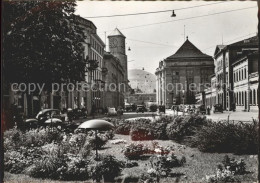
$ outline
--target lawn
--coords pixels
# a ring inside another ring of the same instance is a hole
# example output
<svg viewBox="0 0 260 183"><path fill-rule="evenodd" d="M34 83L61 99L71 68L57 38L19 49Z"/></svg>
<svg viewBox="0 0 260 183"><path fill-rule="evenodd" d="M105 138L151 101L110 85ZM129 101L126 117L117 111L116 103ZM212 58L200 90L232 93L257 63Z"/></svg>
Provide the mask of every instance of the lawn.
<svg viewBox="0 0 260 183"><path fill-rule="evenodd" d="M161 146L165 147L169 146L173 147L175 155L186 156L186 162L184 166L178 167L172 169L173 176L171 177L161 179L161 182L179 182L177 181L185 182L202 182L202 178L203 178L207 175L215 174L216 170L218 164L220 164L226 154L212 153L201 153L198 149L185 146L174 142L169 140L156 140L159 144ZM122 152L124 146L132 142L133 142L128 135L120 135L116 134L114 138L108 142L102 150L99 150L99 154L109 154L115 156L119 160L126 160ZM246 174L241 176L237 175L241 181L246 182L252 182L257 180L257 155L239 155L227 154L231 157L233 157L236 159L244 159L246 163L246 170L249 172ZM5 182L16 183L34 183L32 182L55 183L64 182L71 183L68 181L59 181L36 179L32 178L26 175L17 174L17 175L6 172L5 175ZM122 173L122 175L132 175L136 176L140 175L148 170L149 166L149 159L143 160L137 160L139 166L130 168L125 168ZM126 143L116 144L111 143L117 139L121 139L126 141ZM152 141L140 141L144 144L150 145ZM77 180L72 182L78 182ZM136 143L139 141L135 141Z"/></svg>

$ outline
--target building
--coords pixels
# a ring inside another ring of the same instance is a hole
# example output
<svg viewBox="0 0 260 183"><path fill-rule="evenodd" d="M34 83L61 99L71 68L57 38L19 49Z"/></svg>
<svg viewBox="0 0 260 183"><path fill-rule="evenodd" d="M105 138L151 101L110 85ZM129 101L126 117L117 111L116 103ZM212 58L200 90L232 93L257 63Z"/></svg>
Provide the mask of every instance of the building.
<svg viewBox="0 0 260 183"><path fill-rule="evenodd" d="M118 58L124 70L125 74L124 81L127 86L128 84L128 69L127 58L125 46L125 39L126 37L122 34L118 28L117 28L108 36L109 44L109 49L111 54Z"/></svg>
<svg viewBox="0 0 260 183"><path fill-rule="evenodd" d="M236 106L236 110L239 111L257 111L258 109L258 55L259 55L258 51L253 52L251 51L243 51L241 54L243 55L232 64L233 70L234 92L234 99Z"/></svg>
<svg viewBox="0 0 260 183"><path fill-rule="evenodd" d="M63 104L64 108L81 108L85 107L90 113L94 104L97 110L104 107L104 101L103 92L100 87L103 82L103 76L102 72L103 64L103 59L105 44L97 34L96 32L97 30L96 26L90 21L79 16L74 16L75 20L81 25L84 30L86 37L85 43L81 43L84 45L84 49L83 58L88 60L89 63L87 65L88 70L85 74L85 81L80 82L83 84L84 83L88 85L89 89L86 91L83 90L70 92L68 96L67 105L66 104L66 100L67 99L63 100ZM92 63L97 63L97 67L94 69L90 68Z"/></svg>
<svg viewBox="0 0 260 183"><path fill-rule="evenodd" d="M156 93L137 93L133 94L130 94L126 99L127 103L132 104L141 105L145 105L146 107L148 103L152 102L156 102Z"/></svg>
<svg viewBox="0 0 260 183"><path fill-rule="evenodd" d="M208 77L214 73L214 61L212 57L203 53L195 46L189 41L187 36L187 39L184 43L176 52L176 53L160 62L158 67L155 72L157 81L156 87L157 99L157 103L160 105L166 105L166 107L176 104L196 104L196 93L203 91L205 86L210 83L210 77Z"/></svg>
<svg viewBox="0 0 260 183"><path fill-rule="evenodd" d="M142 69L131 69L128 74L129 84L133 90L134 89L137 93L143 92L141 93L155 93L156 91L156 76L153 74Z"/></svg>
<svg viewBox="0 0 260 183"><path fill-rule="evenodd" d="M126 72L121 64L119 59L110 53L109 52L105 52L104 57L103 74L104 82L105 80L106 89L104 92L104 96L105 100L104 101L104 106L107 107L113 107L124 106L124 90L120 90L123 88L120 88L120 84L124 84L124 80Z"/></svg>
<svg viewBox="0 0 260 183"><path fill-rule="evenodd" d="M109 48L110 54L111 54L119 60L121 66L122 66L124 74L123 76L124 76L122 83L120 83L120 89L123 94L124 94L124 98L129 93L128 91L130 90L128 76L128 64L125 45L125 41L126 37L122 34L118 28L116 28L108 37L109 44ZM122 100L120 99L119 99L120 101ZM122 108L124 106L123 104Z"/></svg>
<svg viewBox="0 0 260 183"><path fill-rule="evenodd" d="M215 50L214 57L215 72L216 78L216 87L218 88L216 98L216 103L222 104L225 111L226 110L232 110L234 106L235 100L234 88L233 73L233 63L237 61L237 59L241 57L242 52L248 50L257 50L258 48L258 40L256 36L228 45L217 45Z"/></svg>

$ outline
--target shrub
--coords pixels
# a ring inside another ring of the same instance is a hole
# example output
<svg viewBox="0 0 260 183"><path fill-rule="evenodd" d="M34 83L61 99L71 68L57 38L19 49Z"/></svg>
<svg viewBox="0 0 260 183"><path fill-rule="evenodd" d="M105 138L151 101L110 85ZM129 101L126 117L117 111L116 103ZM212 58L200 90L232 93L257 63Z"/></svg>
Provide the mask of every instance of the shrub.
<svg viewBox="0 0 260 183"><path fill-rule="evenodd" d="M123 165L121 161L116 160L114 156L109 155L102 158L101 161L94 165L91 169L91 176L94 181L99 181L103 178L105 182L113 182L115 178L116 177L120 175L122 170Z"/></svg>
<svg viewBox="0 0 260 183"><path fill-rule="evenodd" d="M146 146L142 144L138 144L132 143L128 145L123 149L123 153L127 159L132 160L137 160L142 158L142 156L150 152L150 149Z"/></svg>
<svg viewBox="0 0 260 183"><path fill-rule="evenodd" d="M130 121L124 121L124 123L119 124L116 129L115 132L116 134L129 135L132 125Z"/></svg>
<svg viewBox="0 0 260 183"><path fill-rule="evenodd" d="M227 169L234 173L234 175L239 175L237 174L241 175L246 173L246 165L243 159L238 160L240 161L233 159L235 158L230 158L228 157L230 156L226 155L223 160L222 162L223 166L221 165L218 166L218 169L223 170L223 169Z"/></svg>
<svg viewBox="0 0 260 183"><path fill-rule="evenodd" d="M4 136L3 138L4 142L3 143L5 152L7 150L11 150L19 148L23 142L23 137L24 139L22 132L19 130L15 128L9 130L4 132Z"/></svg>
<svg viewBox="0 0 260 183"><path fill-rule="evenodd" d="M191 145L198 148L200 150L206 152L217 152L221 153L225 152L226 153L231 152L229 153L244 154L256 154L258 147L258 123L254 121L253 123L235 123L222 121L222 122L215 123L213 122L206 125L197 130L196 134L194 136L190 141Z"/></svg>
<svg viewBox="0 0 260 183"><path fill-rule="evenodd" d="M58 172L58 169L62 169L67 166L66 165L65 159L58 156L48 155L46 155L42 157L41 160L37 161L27 170L29 175L36 178L46 178L57 179L61 179L62 173L61 175L59 170Z"/></svg>
<svg viewBox="0 0 260 183"><path fill-rule="evenodd" d="M241 182L234 176L238 174L242 174L246 173L246 171L245 164L243 160L238 161L233 158L232 159L230 158L226 155L222 161L223 165L218 165L217 171L216 174L210 175L211 176L206 176L205 180L208 182L214 183L221 182Z"/></svg>
<svg viewBox="0 0 260 183"><path fill-rule="evenodd" d="M154 134L151 128L146 126L140 125L135 125L133 126L132 127L130 132L131 140L136 141L137 141L154 140L155 138L154 139Z"/></svg>
<svg viewBox="0 0 260 183"><path fill-rule="evenodd" d="M46 144L50 143L54 141L54 142L58 142L58 143L62 140L62 136L60 132L55 128L51 129L53 130L49 129L36 129L30 130L26 132L25 131L24 138L24 146L29 146L27 147L34 146L35 146L39 147L45 144Z"/></svg>
<svg viewBox="0 0 260 183"><path fill-rule="evenodd" d="M89 177L89 162L91 162L87 160L77 156L71 156L72 155L68 156L68 158L69 160L65 163L68 165L59 168L57 171L60 175L62 175L61 179L68 181L69 180L82 180L80 181L87 180Z"/></svg>
<svg viewBox="0 0 260 183"><path fill-rule="evenodd" d="M167 177L170 175L172 167L178 167L183 165L186 161L185 157L183 157L180 159L176 158L178 157L172 153L170 154L159 156L154 156L150 157L150 163L151 167L147 172L150 176L156 178L157 182L159 182L160 178L163 177Z"/></svg>
<svg viewBox="0 0 260 183"><path fill-rule="evenodd" d="M208 122L205 117L203 117L195 115L190 115L192 116L187 116L185 117L181 116L177 116L174 120L173 122L168 124L166 129L166 133L169 139L174 140L181 142L182 141L186 139L184 138L191 136L195 134L196 130L197 129L204 125L206 125Z"/></svg>
<svg viewBox="0 0 260 183"><path fill-rule="evenodd" d="M149 109L150 109L151 112L156 112L158 107L156 104L152 104Z"/></svg>

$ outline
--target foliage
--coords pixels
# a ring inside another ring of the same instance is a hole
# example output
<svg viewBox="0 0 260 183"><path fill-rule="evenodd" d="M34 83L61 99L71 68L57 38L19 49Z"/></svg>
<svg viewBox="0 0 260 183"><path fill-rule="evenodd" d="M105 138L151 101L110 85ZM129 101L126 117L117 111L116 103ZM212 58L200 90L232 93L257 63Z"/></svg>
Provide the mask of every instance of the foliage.
<svg viewBox="0 0 260 183"><path fill-rule="evenodd" d="M166 154L158 156L154 156L150 157L150 163L151 167L147 172L150 176L156 178L156 180L158 183L161 177L166 177L170 176L171 171L173 167L178 167L183 165L186 161L185 157L184 156L180 159L178 159L176 155L173 153L169 153L171 154Z"/></svg>
<svg viewBox="0 0 260 183"><path fill-rule="evenodd" d="M103 178L105 182L113 182L115 178L115 177L119 176L122 170L123 165L121 161L116 160L114 156L109 155L102 158L101 161L91 167L91 176L94 181L99 181Z"/></svg>
<svg viewBox="0 0 260 183"><path fill-rule="evenodd" d="M130 132L132 125L130 121L126 121L123 123L119 124L115 130L116 135L117 134L128 135L130 134Z"/></svg>
<svg viewBox="0 0 260 183"><path fill-rule="evenodd" d="M16 128L14 128L9 130L8 130L4 132L3 141L4 139L3 146L4 144L4 148L5 152L7 150L16 149L21 146L21 145L23 141L23 135L21 131Z"/></svg>
<svg viewBox="0 0 260 183"><path fill-rule="evenodd" d="M234 173L234 175L241 175L246 173L246 165L243 159L238 160L240 161L233 159L235 158L231 158L227 155L226 155L223 160L222 162L223 166L221 165L218 166L218 169L223 170L223 169L227 169Z"/></svg>
<svg viewBox="0 0 260 183"><path fill-rule="evenodd" d="M152 104L150 107L150 111L152 112L156 112L158 107L156 104Z"/></svg>
<svg viewBox="0 0 260 183"><path fill-rule="evenodd" d="M37 161L27 170L29 175L36 178L46 178L57 179L61 179L62 174L59 174L61 173L57 170L60 168L66 167L66 164L65 159L58 156L56 156L52 154L48 154L44 156L39 160Z"/></svg>
<svg viewBox="0 0 260 183"><path fill-rule="evenodd" d="M182 116L177 116L172 123L170 123L167 125L166 132L169 139L179 141L179 142L184 140L187 137L194 135L196 131L196 129L198 129L202 126L207 124L208 122L206 118L206 117L199 116L195 115L192 115L184 117Z"/></svg>
<svg viewBox="0 0 260 183"><path fill-rule="evenodd" d="M86 62L82 59L83 45L80 43L84 42L85 36L83 30L75 20L75 16L73 15L76 5L74 1L36 1L14 2L4 1L4 8L3 17L4 33L3 46L5 50L3 57L6 72L4 72L5 77L9 82L38 83L44 83L50 87L51 83L56 82L72 82L81 81L84 77Z"/></svg>
<svg viewBox="0 0 260 183"><path fill-rule="evenodd" d="M152 140L154 140L154 134L152 130L152 129L148 123L147 125L141 124L136 124L132 126L130 132L131 139L134 141Z"/></svg>
<svg viewBox="0 0 260 183"><path fill-rule="evenodd" d="M193 138L190 141L191 145L199 148L199 150L206 152L217 152L221 153L224 152L228 152L240 154L256 154L258 147L258 122L248 123L237 123L225 121L220 122L216 123L213 122L203 126L199 129L197 131Z"/></svg>
<svg viewBox="0 0 260 183"><path fill-rule="evenodd" d="M151 151L149 147L145 145L140 143L136 144L137 143L132 143L128 145L123 149L123 153L127 159L132 160L137 160L142 158L142 156L150 152Z"/></svg>
<svg viewBox="0 0 260 183"><path fill-rule="evenodd" d="M25 168L30 166L31 165L41 157L42 153L41 148L37 148L37 147L30 148L20 147L19 149L13 150L7 150L4 155L4 167L5 171L6 171L17 174L20 173L24 173Z"/></svg>
<svg viewBox="0 0 260 183"><path fill-rule="evenodd" d="M222 161L223 165L218 165L217 171L216 174L212 175L206 176L205 180L208 182L214 183L217 182L240 182L235 176L235 175L239 175L247 173L246 172L245 164L243 160L238 161L233 158L228 158L230 157L226 155Z"/></svg>
<svg viewBox="0 0 260 183"><path fill-rule="evenodd" d="M234 175L231 171L226 169L220 170L218 169L216 173L216 174L211 175L207 175L205 179L204 178L205 182L215 183L224 182L222 183L227 182L239 182L234 176Z"/></svg>

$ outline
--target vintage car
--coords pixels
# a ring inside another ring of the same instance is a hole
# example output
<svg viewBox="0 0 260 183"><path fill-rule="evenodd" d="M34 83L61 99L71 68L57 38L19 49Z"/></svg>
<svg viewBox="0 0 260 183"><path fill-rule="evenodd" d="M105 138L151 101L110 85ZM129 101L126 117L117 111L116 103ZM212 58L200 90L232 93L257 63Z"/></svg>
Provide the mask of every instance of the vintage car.
<svg viewBox="0 0 260 183"><path fill-rule="evenodd" d="M117 112L115 108L108 108L108 116L116 116L117 114Z"/></svg>
<svg viewBox="0 0 260 183"><path fill-rule="evenodd" d="M137 105L136 113L140 112L144 113L146 110L144 105Z"/></svg>
<svg viewBox="0 0 260 183"><path fill-rule="evenodd" d="M162 113L160 112L165 113L165 106L163 105L159 105L158 107L159 113Z"/></svg>
<svg viewBox="0 0 260 183"><path fill-rule="evenodd" d="M219 112L223 113L223 108L222 104L216 104L215 103L213 112L216 113L214 112Z"/></svg>
<svg viewBox="0 0 260 183"><path fill-rule="evenodd" d="M205 105L199 105L197 108L197 113L200 114L206 114L206 109Z"/></svg>
<svg viewBox="0 0 260 183"><path fill-rule="evenodd" d="M57 109L43 109L37 114L35 118L26 119L25 122L25 126L28 127L35 127L51 125L55 126L60 125L65 121L65 115L61 113L61 111Z"/></svg>

